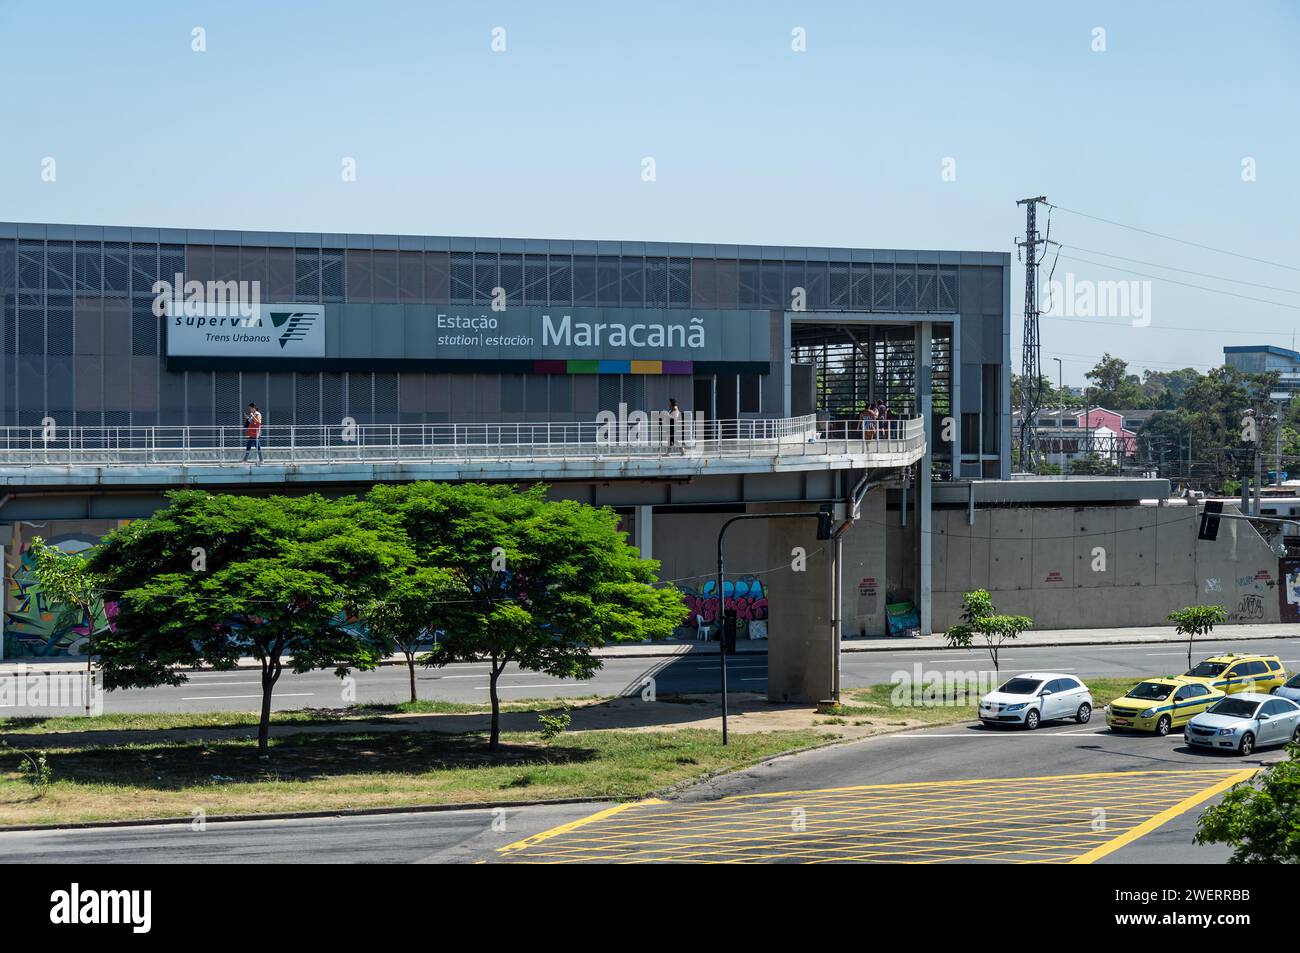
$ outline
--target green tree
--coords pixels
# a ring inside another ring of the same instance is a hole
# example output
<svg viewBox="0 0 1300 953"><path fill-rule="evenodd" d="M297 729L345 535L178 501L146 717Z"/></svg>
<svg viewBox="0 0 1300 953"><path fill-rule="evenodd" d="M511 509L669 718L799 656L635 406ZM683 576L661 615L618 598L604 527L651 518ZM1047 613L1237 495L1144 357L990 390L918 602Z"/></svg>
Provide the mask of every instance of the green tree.
<svg viewBox="0 0 1300 953"><path fill-rule="evenodd" d="M1293 744L1288 747L1288 759L1268 766L1249 780L1235 785L1219 803L1207 809L1200 817L1195 840L1200 844L1217 843L1230 845L1234 851L1228 863L1300 863L1300 761L1300 747Z"/></svg>
<svg viewBox="0 0 1300 953"><path fill-rule="evenodd" d="M361 610L361 618L372 638L383 645L386 650L401 652L408 668L410 701L417 702L416 671L417 657L428 641L436 641L440 634L462 623L464 613L458 600L464 601L464 590L454 573L439 567L403 566L386 581L379 596L369 601Z"/></svg>
<svg viewBox="0 0 1300 953"><path fill-rule="evenodd" d="M1141 382L1137 375L1128 374L1128 363L1105 352L1101 360L1084 376L1093 383L1092 404L1114 410L1137 409L1147 405Z"/></svg>
<svg viewBox="0 0 1300 953"><path fill-rule="evenodd" d="M1193 644L1196 637L1209 635L1213 630L1215 624L1225 622L1227 617L1223 606L1217 605L1197 605L1183 608L1170 613L1167 618L1174 623L1178 634L1188 636L1188 670L1194 665L1192 659Z"/></svg>
<svg viewBox="0 0 1300 953"><path fill-rule="evenodd" d="M948 645L955 648L971 648L977 636L981 638L990 655L996 671L1000 672L999 659L1000 650L1005 642L1017 639L1021 633L1032 625L1032 619L1026 616L997 614L988 590L978 589L966 593L963 602L961 622L949 628L945 634Z"/></svg>
<svg viewBox="0 0 1300 953"><path fill-rule="evenodd" d="M169 493L169 505L151 517L133 522L111 533L90 558L91 568L109 589L122 593L112 631L102 634L95 646L107 689L182 683L187 678L177 667L205 664L227 671L249 654L260 663L262 698L257 751L267 758L273 689L286 665L298 673L334 666L341 678L353 667L370 670L381 661L384 648L348 617L377 596L375 587L413 557L407 538L396 519L354 498L225 496L190 490Z"/></svg>
<svg viewBox="0 0 1300 953"><path fill-rule="evenodd" d="M57 631L80 625L85 627L87 639L86 660L86 681L87 715L90 709L91 677L96 633L108 624L104 595L103 583L90 568L85 555L66 552L45 542L44 538L36 537L32 541L29 551L34 559L34 573L43 594L55 613L52 628Z"/></svg>
<svg viewBox="0 0 1300 953"><path fill-rule="evenodd" d="M641 559L636 549L628 544L613 511L568 501L547 501L544 486L521 491L502 485L418 483L401 486L376 486L367 498L383 511L398 515L414 543L421 564L450 570L460 584L463 610L423 661L436 667L457 661L488 660L491 715L490 748L497 749L500 735L498 679L507 665L564 678L589 678L602 664L592 650L608 642L667 637L685 614L680 594L673 587L655 588L656 561Z"/></svg>

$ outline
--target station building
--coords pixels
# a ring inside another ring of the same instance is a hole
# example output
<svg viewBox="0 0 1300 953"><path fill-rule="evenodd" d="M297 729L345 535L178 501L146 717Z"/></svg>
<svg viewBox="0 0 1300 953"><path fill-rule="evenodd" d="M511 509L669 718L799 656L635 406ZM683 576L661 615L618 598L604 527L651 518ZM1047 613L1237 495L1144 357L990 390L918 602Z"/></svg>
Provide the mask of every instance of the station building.
<svg viewBox="0 0 1300 953"><path fill-rule="evenodd" d="M265 232L0 223L0 470L5 485L0 524L6 540L5 656L76 653L79 633L50 633L22 553L33 534L85 547L120 521L151 513L175 485L252 492L315 489L357 493L379 479L476 479L547 482L555 495L616 507L633 539L688 596L687 630L716 621L715 542L721 523L737 513L858 503L862 509L831 584L845 634L884 634L890 603L913 604L920 627L931 626L929 496L934 485L1010 477L1010 259L998 252ZM708 443L680 458L548 453L536 460L303 462L284 448L328 442L333 429L350 420L379 442L403 444L456 424L490 442L525 426L591 423L601 411L665 409L670 398L718 438L812 429L797 458L783 436L773 458ZM770 635L775 697L824 697L827 674L821 627L835 613L829 589L781 574L792 548L808 542L811 579L831 557L812 544L812 523L755 520L737 526L730 537L728 597L741 604L752 636ZM267 424L267 466L242 466L234 456L177 462L129 454L184 430L186 447L238 445L242 412L256 402ZM185 303L195 286L210 305L215 295L255 304L273 319L256 325L207 323ZM862 441L861 412L883 401L893 421L916 421L923 439L887 445Z"/></svg>

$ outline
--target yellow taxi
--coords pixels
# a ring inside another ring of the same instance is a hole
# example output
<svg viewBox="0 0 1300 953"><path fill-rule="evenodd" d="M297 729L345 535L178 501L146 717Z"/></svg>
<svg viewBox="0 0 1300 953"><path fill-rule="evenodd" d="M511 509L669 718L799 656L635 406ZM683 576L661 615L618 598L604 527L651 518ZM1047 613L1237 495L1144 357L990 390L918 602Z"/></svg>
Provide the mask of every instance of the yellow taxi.
<svg viewBox="0 0 1300 953"><path fill-rule="evenodd" d="M1187 682L1179 678L1162 677L1147 679L1138 684L1125 695L1112 701L1106 710L1106 721L1112 731L1135 731L1150 732L1160 736L1168 735L1171 729L1181 726L1225 696L1224 692L1199 682Z"/></svg>
<svg viewBox="0 0 1300 953"><path fill-rule="evenodd" d="M1245 692L1269 693L1286 682L1288 675L1278 657L1248 654L1226 654L1206 659L1180 676L1178 680L1188 683L1196 682L1229 694Z"/></svg>

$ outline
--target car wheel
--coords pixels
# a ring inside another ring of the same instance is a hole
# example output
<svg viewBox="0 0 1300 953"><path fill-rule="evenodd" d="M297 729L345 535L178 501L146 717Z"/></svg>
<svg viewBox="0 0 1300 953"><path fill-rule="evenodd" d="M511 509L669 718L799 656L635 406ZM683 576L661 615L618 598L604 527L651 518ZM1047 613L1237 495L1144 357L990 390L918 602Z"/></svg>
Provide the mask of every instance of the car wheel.
<svg viewBox="0 0 1300 953"><path fill-rule="evenodd" d="M1165 715L1160 717L1157 723L1155 730L1156 735L1163 737L1167 736L1171 728L1171 720L1169 716Z"/></svg>
<svg viewBox="0 0 1300 953"><path fill-rule="evenodd" d="M1085 724L1090 721L1092 714L1092 706L1086 702L1081 704L1076 714L1076 721L1080 724Z"/></svg>
<svg viewBox="0 0 1300 953"><path fill-rule="evenodd" d="M1031 709L1026 715L1024 725L1027 730L1033 730L1038 728L1040 723L1040 715L1039 711L1035 709Z"/></svg>
<svg viewBox="0 0 1300 953"><path fill-rule="evenodd" d="M1300 744L1300 725L1299 723L1293 733L1291 741L1295 744Z"/></svg>
<svg viewBox="0 0 1300 953"><path fill-rule="evenodd" d="M1255 745L1255 739L1253 733L1247 732L1243 736L1239 745L1238 754L1242 756L1248 756L1253 752Z"/></svg>

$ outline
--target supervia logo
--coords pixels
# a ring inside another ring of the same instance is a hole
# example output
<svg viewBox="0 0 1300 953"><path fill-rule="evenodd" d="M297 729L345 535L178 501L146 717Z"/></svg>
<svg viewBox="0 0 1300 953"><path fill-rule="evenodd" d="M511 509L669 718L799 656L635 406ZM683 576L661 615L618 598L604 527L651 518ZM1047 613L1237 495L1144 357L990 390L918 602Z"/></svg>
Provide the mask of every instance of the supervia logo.
<svg viewBox="0 0 1300 953"><path fill-rule="evenodd" d="M278 338L281 349L285 348L289 341L304 340L321 314L317 312L295 311L270 311L271 322L275 328L284 328Z"/></svg>

